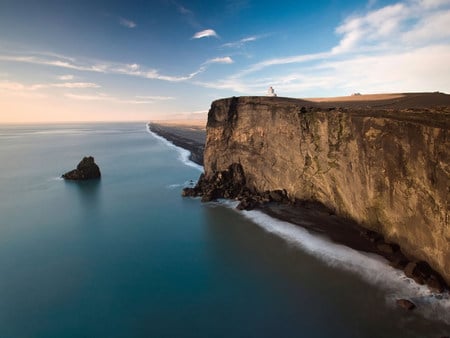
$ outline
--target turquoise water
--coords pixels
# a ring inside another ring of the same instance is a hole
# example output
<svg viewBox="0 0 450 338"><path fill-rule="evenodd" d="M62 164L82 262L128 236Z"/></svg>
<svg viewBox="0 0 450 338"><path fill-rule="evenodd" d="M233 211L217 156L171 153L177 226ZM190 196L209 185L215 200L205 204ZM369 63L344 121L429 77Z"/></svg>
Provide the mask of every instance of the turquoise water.
<svg viewBox="0 0 450 338"><path fill-rule="evenodd" d="M229 207L227 202L202 205L198 199L180 198L180 188L199 177L199 168L188 166L180 151L151 135L143 123L123 124L20 125L0 127L0 338L127 337L437 337L450 333L449 326L435 313L406 313L393 306L394 295L405 281L380 261L340 247L257 213L240 213ZM84 155L93 155L102 172L101 182L67 182L59 179L60 174L74 168ZM407 289L418 297L424 291L409 283ZM379 276L389 279L394 287L384 286ZM438 313L446 306L444 301L437 309ZM428 296L423 301L437 303Z"/></svg>

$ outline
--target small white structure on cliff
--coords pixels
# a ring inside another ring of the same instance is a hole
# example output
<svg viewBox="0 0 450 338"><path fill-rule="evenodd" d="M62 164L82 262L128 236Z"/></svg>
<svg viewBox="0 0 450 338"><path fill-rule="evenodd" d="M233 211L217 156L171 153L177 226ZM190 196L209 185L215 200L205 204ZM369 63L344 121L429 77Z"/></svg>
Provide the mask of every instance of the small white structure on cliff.
<svg viewBox="0 0 450 338"><path fill-rule="evenodd" d="M268 89L267 94L266 92L266 96L272 97L276 97L278 95L275 92L273 87L271 85Z"/></svg>

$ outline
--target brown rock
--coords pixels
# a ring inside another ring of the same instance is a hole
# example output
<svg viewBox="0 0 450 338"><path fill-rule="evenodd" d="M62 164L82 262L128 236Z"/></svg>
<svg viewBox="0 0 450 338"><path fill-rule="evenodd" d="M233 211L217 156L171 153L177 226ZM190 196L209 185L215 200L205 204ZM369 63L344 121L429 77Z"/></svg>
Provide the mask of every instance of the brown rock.
<svg viewBox="0 0 450 338"><path fill-rule="evenodd" d="M377 249L381 251L383 253L387 254L391 254L395 253L398 249L398 246L397 246L393 244L384 243L380 243L378 244L377 245Z"/></svg>
<svg viewBox="0 0 450 338"><path fill-rule="evenodd" d="M63 179L74 180L80 180L99 179L101 176L100 170L98 166L95 162L93 156L89 156L83 158L77 166L77 168L62 175Z"/></svg>
<svg viewBox="0 0 450 338"><path fill-rule="evenodd" d="M417 264L418 263L413 262L409 262L404 269L404 272L407 277L412 278L414 277L414 272L416 268Z"/></svg>
<svg viewBox="0 0 450 338"><path fill-rule="evenodd" d="M412 310L416 308L416 305L412 302L410 300L404 299L398 299L396 302L398 306L406 310Z"/></svg>

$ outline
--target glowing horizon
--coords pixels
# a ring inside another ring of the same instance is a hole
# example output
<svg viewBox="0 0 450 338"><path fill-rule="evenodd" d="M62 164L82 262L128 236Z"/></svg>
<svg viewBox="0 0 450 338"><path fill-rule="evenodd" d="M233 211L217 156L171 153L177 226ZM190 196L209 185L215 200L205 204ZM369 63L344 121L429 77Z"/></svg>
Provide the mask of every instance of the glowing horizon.
<svg viewBox="0 0 450 338"><path fill-rule="evenodd" d="M242 1L201 4L190 1L180 3L161 0L138 6L122 1L111 1L106 8L102 2L66 4L42 1L24 6L11 1L8 5L0 5L0 123L13 123L65 121L145 121L154 119L195 118L209 109L211 101L223 97L265 94L269 86L273 86L279 96L304 98L311 97L344 96L353 93L450 92L450 68L446 66L450 57L450 0L356 1L349 1L338 5L332 1L282 3Z"/></svg>

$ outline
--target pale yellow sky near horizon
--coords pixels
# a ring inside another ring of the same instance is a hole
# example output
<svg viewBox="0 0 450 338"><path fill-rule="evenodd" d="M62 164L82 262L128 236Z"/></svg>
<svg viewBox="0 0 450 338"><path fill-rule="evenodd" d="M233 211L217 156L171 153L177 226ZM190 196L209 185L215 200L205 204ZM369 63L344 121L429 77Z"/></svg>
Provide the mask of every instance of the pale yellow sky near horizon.
<svg viewBox="0 0 450 338"><path fill-rule="evenodd" d="M206 110L203 112L185 112L170 114L170 115L158 112L146 105L130 104L106 102L94 101L80 101L70 102L70 99L49 97L45 98L5 97L0 94L0 124L6 124L29 123L47 123L70 122L96 122L109 121L114 122L164 120L171 120L188 119L199 120L206 119Z"/></svg>
<svg viewBox="0 0 450 338"><path fill-rule="evenodd" d="M180 11L157 6L149 13L143 13L138 5L134 8L136 17L129 25L101 14L105 4L93 2L79 5L78 1L47 4L30 2L27 6L14 1L0 9L0 123L33 123L93 121L134 121L180 119L204 119L212 101L231 96L265 95L268 87L273 86L280 97L315 97L344 96L353 93L450 92L450 29L450 0L391 0L362 2L331 2L329 8L320 2L296 2L297 10L271 3L286 14L282 21L277 15L266 16L266 6L253 2L254 9L262 10L259 20L265 23L257 29L251 22L258 18L253 10L246 12L250 20L241 20L242 25L230 26L227 19L210 27L186 27L185 16L193 15L192 11ZM201 6L206 24L211 17L206 7L225 8L223 2L212 2ZM161 18L158 12L168 15L158 31L150 24L149 17ZM124 1L122 5L129 8L130 4ZM166 24L174 29L166 30ZM98 10L88 11L93 6Z"/></svg>

